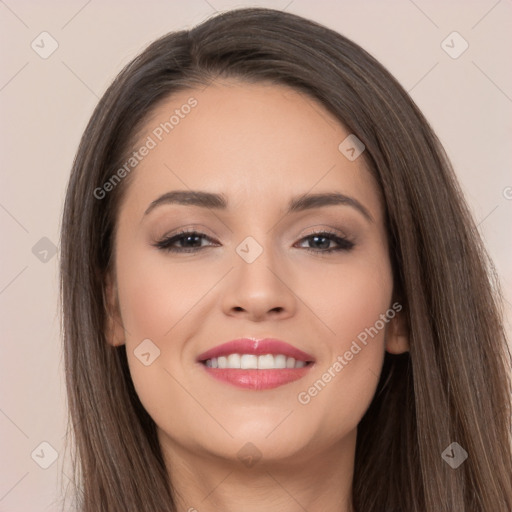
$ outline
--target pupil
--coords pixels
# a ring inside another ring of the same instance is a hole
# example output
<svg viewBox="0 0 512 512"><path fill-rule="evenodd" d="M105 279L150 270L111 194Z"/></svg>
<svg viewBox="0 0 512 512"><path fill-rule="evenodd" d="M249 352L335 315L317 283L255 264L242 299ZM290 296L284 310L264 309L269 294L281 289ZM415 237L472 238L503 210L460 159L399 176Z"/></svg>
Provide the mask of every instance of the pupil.
<svg viewBox="0 0 512 512"><path fill-rule="evenodd" d="M185 239L186 241L186 245L188 245L187 242L195 239L196 242L199 241L199 246L201 241L199 236L197 235L187 235Z"/></svg>
<svg viewBox="0 0 512 512"><path fill-rule="evenodd" d="M330 240L329 241L326 237L320 236L314 236L314 242L316 243L319 239L322 240L322 239L324 240L324 244L320 243L320 245L323 246L319 248L328 248Z"/></svg>

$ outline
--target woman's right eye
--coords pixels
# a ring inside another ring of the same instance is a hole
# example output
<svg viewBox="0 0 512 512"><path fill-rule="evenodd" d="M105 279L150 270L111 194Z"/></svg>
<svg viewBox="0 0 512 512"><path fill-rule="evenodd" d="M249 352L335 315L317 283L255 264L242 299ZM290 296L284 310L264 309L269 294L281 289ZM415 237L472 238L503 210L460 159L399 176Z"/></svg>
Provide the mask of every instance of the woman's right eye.
<svg viewBox="0 0 512 512"><path fill-rule="evenodd" d="M173 252L188 253L195 252L209 246L202 246L201 243L204 240L213 240L205 234L194 231L183 231L169 237L166 237L154 244L159 249L169 252ZM183 244L186 246L177 247L174 245L179 244Z"/></svg>

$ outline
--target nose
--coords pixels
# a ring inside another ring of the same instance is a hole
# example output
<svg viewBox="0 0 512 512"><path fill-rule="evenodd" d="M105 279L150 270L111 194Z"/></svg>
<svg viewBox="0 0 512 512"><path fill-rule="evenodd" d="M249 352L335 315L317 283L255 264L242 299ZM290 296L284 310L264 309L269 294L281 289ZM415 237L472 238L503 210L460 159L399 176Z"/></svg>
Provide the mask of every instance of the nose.
<svg viewBox="0 0 512 512"><path fill-rule="evenodd" d="M222 307L225 315L234 316L256 322L268 320L285 319L294 315L297 304L297 297L293 290L293 279L289 271L287 272L271 258L269 250L265 250L255 261L249 263L240 258L235 267L228 277L224 295L222 301Z"/></svg>

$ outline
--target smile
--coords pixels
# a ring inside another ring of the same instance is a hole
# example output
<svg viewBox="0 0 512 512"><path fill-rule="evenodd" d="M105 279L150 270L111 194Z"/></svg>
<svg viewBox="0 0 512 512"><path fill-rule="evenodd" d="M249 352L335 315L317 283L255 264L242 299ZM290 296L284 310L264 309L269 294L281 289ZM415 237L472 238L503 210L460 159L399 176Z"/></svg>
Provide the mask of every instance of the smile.
<svg viewBox="0 0 512 512"><path fill-rule="evenodd" d="M214 347L198 356L197 360L211 377L238 387L255 390L263 390L275 388L299 379L309 372L314 363L314 357L284 341L270 338L260 339L241 338Z"/></svg>

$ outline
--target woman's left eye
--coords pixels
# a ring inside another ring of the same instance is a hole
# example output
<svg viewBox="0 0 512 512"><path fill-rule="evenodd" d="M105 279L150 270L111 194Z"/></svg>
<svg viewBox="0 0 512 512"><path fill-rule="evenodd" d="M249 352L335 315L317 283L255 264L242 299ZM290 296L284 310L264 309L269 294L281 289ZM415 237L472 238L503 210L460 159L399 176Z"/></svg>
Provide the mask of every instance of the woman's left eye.
<svg viewBox="0 0 512 512"><path fill-rule="evenodd" d="M186 232L187 231L165 238L154 244L159 249L170 252L188 253L195 252L209 246L202 245L203 240L213 241L210 237L202 233L194 231ZM317 232L302 238L299 243L307 242L317 247L302 247L307 250L317 253L328 253L340 251L349 251L354 247L354 243L346 238L330 232ZM337 245L334 247L329 246L333 241Z"/></svg>
<svg viewBox="0 0 512 512"><path fill-rule="evenodd" d="M342 251L348 251L352 249L355 244L346 238L330 232L318 232L305 237L300 241L310 241L320 247L305 247L305 250L322 253L328 253ZM335 242L338 245L334 247L329 247L331 242Z"/></svg>

